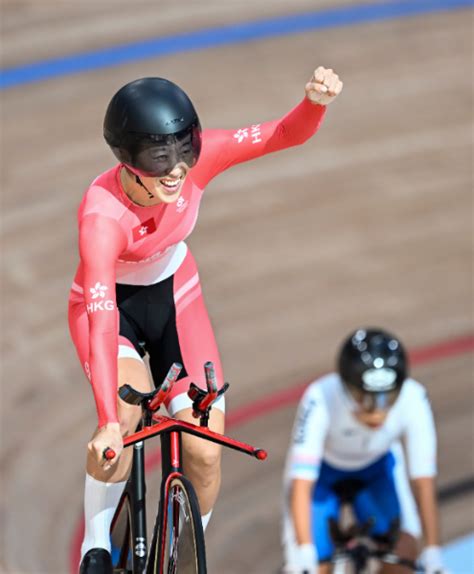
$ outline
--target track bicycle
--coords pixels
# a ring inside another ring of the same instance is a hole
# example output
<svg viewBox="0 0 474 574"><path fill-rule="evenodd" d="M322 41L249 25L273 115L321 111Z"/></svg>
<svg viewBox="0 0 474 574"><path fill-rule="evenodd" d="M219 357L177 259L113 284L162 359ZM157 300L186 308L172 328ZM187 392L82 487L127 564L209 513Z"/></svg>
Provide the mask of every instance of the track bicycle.
<svg viewBox="0 0 474 574"><path fill-rule="evenodd" d="M182 367L178 362L172 365L163 383L151 393L140 393L127 384L119 388L119 395L125 402L142 407L142 419L137 431L124 439L124 447L133 447L133 459L131 473L112 522L111 533L114 574L202 574L206 574L206 556L204 536L198 500L190 480L182 472L181 434L187 433L250 455L260 460L266 459L267 453L263 450L215 432L207 427L212 404L230 388L227 382L218 390L213 363L209 362L204 365L207 392L191 382L187 395L193 400L193 416L200 420L197 425L156 413L179 376ZM144 445L145 441L159 435L161 442L162 474L159 504L151 544L148 550L146 515L146 491ZM116 454L110 449L104 449L104 458L113 459Z"/></svg>
<svg viewBox="0 0 474 574"><path fill-rule="evenodd" d="M392 544L372 537L368 534L373 522L369 520L364 525L351 527L343 531L335 521L331 521L331 532L336 545L336 551L331 561L332 567L332 574L375 574L379 571L382 564L400 565L408 568L410 572L422 573L424 569L415 562L401 557L394 553Z"/></svg>
<svg viewBox="0 0 474 574"><path fill-rule="evenodd" d="M335 552L331 560L332 568L332 574L377 574L383 564L400 565L412 572L420 573L424 570L414 561L400 557L393 552L399 533L399 520L394 520L385 536L374 536L369 533L374 524L374 519L370 518L363 524L352 523L343 529L337 519L329 518L329 529L335 548ZM343 507L350 507L358 489L358 481L345 480L337 485L337 489Z"/></svg>

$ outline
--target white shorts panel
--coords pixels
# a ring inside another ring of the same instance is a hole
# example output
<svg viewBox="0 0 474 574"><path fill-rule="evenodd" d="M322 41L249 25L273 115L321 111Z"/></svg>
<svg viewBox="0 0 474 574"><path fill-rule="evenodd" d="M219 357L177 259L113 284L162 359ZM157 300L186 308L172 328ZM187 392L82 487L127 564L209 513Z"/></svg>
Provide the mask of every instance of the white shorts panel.
<svg viewBox="0 0 474 574"><path fill-rule="evenodd" d="M192 408L192 402L186 393L181 393L173 398L170 402L167 409L170 416L175 416L176 413L183 409ZM222 395L212 406L212 408L216 408L220 410L225 414L225 399Z"/></svg>
<svg viewBox="0 0 474 574"><path fill-rule="evenodd" d="M119 358L131 358L144 362L142 358L139 354L136 349L127 345L119 345L118 359Z"/></svg>

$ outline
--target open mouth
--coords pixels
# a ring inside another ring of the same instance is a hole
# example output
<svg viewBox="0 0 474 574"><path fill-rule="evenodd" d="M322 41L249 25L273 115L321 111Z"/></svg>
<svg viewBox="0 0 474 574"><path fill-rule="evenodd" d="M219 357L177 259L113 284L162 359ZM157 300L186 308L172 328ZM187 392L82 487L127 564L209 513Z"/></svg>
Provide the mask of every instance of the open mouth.
<svg viewBox="0 0 474 574"><path fill-rule="evenodd" d="M373 428L379 428L381 427L383 423L381 422L367 422L365 423L368 427Z"/></svg>
<svg viewBox="0 0 474 574"><path fill-rule="evenodd" d="M179 188L183 179L183 176L179 176L181 177L175 178L166 177L159 180L160 184L165 191L167 193L171 195L178 191Z"/></svg>

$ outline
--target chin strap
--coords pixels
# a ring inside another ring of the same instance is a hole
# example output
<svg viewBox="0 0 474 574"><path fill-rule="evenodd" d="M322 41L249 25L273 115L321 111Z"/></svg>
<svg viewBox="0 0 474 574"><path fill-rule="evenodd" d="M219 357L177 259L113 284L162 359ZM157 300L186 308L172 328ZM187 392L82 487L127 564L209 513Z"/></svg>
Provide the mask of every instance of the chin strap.
<svg viewBox="0 0 474 574"><path fill-rule="evenodd" d="M136 183L143 187L145 190L146 188L142 182L139 176L135 174L136 179Z"/></svg>
<svg viewBox="0 0 474 574"><path fill-rule="evenodd" d="M149 198L153 200L154 196L146 187L141 180L139 176L135 174L136 179L136 183L138 184L145 189L147 193Z"/></svg>

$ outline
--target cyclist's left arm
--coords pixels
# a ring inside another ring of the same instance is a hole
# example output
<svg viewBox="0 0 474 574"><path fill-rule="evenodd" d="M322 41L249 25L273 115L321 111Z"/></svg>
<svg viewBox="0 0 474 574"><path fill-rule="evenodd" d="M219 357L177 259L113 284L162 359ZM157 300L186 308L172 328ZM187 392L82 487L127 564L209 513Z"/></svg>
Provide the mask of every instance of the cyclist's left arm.
<svg viewBox="0 0 474 574"><path fill-rule="evenodd" d="M342 83L333 71L322 68L318 68L309 82L305 85L305 97L298 105L282 118L278 120L255 124L235 130L205 130L203 134L202 154L195 169L195 177L198 184L203 187L214 177L218 174L233 166L279 150L302 144L315 134L322 122L327 105L332 102L342 89ZM325 82L332 87L326 90Z"/></svg>
<svg viewBox="0 0 474 574"><path fill-rule="evenodd" d="M436 496L436 485L434 477L416 477L412 481L414 492L418 507L423 528L425 550L426 549L440 546L438 508Z"/></svg>
<svg viewBox="0 0 474 574"><path fill-rule="evenodd" d="M439 546L440 542L439 529L438 508L436 496L436 430L432 411L426 390L419 384L411 402L411 411L406 430L406 441L408 464L409 471L422 523L425 549L423 553L423 559L428 572L443 571Z"/></svg>

